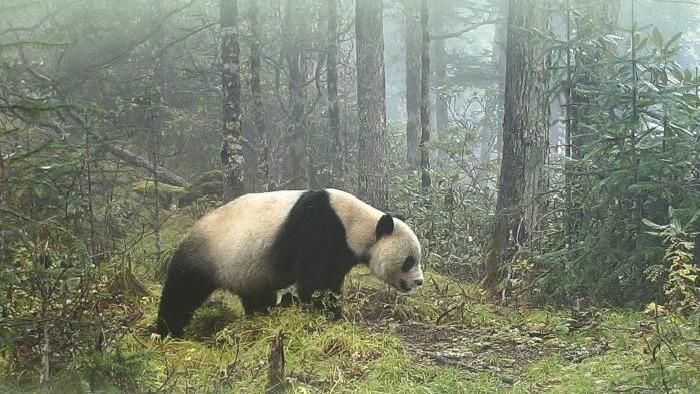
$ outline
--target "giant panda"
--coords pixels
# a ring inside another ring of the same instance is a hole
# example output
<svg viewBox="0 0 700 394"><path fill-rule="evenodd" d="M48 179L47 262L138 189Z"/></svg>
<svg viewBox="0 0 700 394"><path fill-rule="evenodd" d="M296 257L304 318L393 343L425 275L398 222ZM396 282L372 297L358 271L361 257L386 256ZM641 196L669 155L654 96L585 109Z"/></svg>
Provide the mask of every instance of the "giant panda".
<svg viewBox="0 0 700 394"><path fill-rule="evenodd" d="M281 191L246 194L204 216L181 242L170 263L159 306L157 330L160 335L181 336L196 309L217 289L225 289L240 297L246 315L267 311L277 303L277 291L295 283L299 300L323 308L334 317L340 317L339 305L327 299L320 300L313 294L317 291L337 296L341 293L344 278L354 265L366 264L372 273L402 293L411 293L422 285L421 247L415 234L403 220L378 210L349 193L333 189L310 191Z"/></svg>

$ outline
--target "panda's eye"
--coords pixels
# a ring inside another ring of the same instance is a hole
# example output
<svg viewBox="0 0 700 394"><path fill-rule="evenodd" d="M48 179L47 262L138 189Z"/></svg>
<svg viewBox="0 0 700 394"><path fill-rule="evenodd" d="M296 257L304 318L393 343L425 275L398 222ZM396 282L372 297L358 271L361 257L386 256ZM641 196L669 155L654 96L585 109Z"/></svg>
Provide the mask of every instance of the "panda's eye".
<svg viewBox="0 0 700 394"><path fill-rule="evenodd" d="M412 269L416 262L416 261L412 256L408 256L404 261L401 268L402 272L406 273Z"/></svg>

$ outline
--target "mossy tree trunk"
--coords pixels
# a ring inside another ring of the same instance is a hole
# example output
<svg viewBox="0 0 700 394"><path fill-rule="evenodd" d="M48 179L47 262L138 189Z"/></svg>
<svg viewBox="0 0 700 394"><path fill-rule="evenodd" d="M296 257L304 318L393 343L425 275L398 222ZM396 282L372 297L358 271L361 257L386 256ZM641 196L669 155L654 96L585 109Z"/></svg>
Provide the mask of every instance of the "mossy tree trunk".
<svg viewBox="0 0 700 394"><path fill-rule="evenodd" d="M420 157L421 181L421 185L424 190L430 188L431 184L430 169L430 154L429 145L431 134L430 94L430 25L429 16L430 12L428 0L421 0L421 80L420 87L421 92L420 96L421 100L420 110L421 118Z"/></svg>
<svg viewBox="0 0 700 394"><path fill-rule="evenodd" d="M379 209L387 209L389 175L388 144L386 128L385 86L383 27L383 2L374 0L356 0L356 22L357 90L359 127L358 154L358 182L357 193L361 198Z"/></svg>
<svg viewBox="0 0 700 394"><path fill-rule="evenodd" d="M229 201L244 193L244 166L243 137L241 127L241 110L240 99L241 91L240 68L240 54L238 20L238 0L220 0L221 51L221 57L223 136L221 155L222 168L224 173L224 201Z"/></svg>
<svg viewBox="0 0 700 394"><path fill-rule="evenodd" d="M500 153L502 142L502 131L501 116L502 112L505 68L505 52L507 37L507 26L508 0L499 0L498 5L498 14L501 20L496 23L493 43L492 44L492 53L491 64L493 71L498 77L498 83L495 94L490 95L487 99L485 105L485 111L478 141L479 153L479 168L477 174L477 179L482 180L487 172L487 168L491 160L494 149Z"/></svg>
<svg viewBox="0 0 700 394"><path fill-rule="evenodd" d="M304 24L302 20L304 3L300 0L287 0L284 14L283 29L285 36L283 52L286 61L288 76L289 104L288 108L290 119L287 135L288 159L287 188L306 189L310 184L309 168L310 164L305 123L304 92L304 86L306 78L302 62L302 44L307 37L303 34Z"/></svg>
<svg viewBox="0 0 700 394"><path fill-rule="evenodd" d="M447 129L449 121L448 108L448 99L446 94L443 89L447 82L447 56L445 48L445 39L431 39L431 45L433 53L431 64L434 74L434 86L436 87L435 100L435 136L432 138L437 139ZM439 36L447 33L447 17L452 9L451 4L447 1L443 0L433 2L432 24L437 35ZM447 153L443 150L439 150L437 154L438 161L438 165L447 160Z"/></svg>
<svg viewBox="0 0 700 394"><path fill-rule="evenodd" d="M338 28L337 21L338 15L337 4L338 0L326 0L327 24L327 84L328 106L328 140L330 144L329 154L331 158L332 179L336 181L343 176L344 170L344 149L340 126L340 109L338 99L338 78L337 65L338 43Z"/></svg>
<svg viewBox="0 0 700 394"><path fill-rule="evenodd" d="M541 192L544 179L544 165L548 152L548 121L549 117L548 82L549 58L547 50L538 42L549 26L548 15L538 2L523 0L510 0L509 7L505 89L503 155L499 176L496 215L486 257L487 274L484 283L493 293L503 276L503 267L509 263L518 249L528 241L541 214L540 209Z"/></svg>
<svg viewBox="0 0 700 394"><path fill-rule="evenodd" d="M421 153L419 149L419 131L421 128L421 87L422 83L421 74L421 57L422 53L421 28L421 10L420 4L421 0L406 0L405 6L405 94L407 119L406 128L407 156L406 155L407 166L409 170L417 170L421 160Z"/></svg>
<svg viewBox="0 0 700 394"><path fill-rule="evenodd" d="M255 0L251 0L249 8L248 19L251 34L250 55L250 84L251 96L253 103L251 109L254 126L256 153L257 162L256 167L259 178L257 183L264 183L266 190L270 184L269 161L269 154L267 130L264 118L264 107L261 77L262 64L261 37L259 17L259 1Z"/></svg>

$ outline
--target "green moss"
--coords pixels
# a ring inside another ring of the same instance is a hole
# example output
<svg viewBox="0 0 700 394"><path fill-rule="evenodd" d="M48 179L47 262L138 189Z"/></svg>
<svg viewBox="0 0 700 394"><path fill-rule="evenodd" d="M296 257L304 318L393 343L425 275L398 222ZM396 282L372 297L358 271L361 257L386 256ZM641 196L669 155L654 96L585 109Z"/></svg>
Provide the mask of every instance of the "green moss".
<svg viewBox="0 0 700 394"><path fill-rule="evenodd" d="M180 186L171 185L166 183L159 183L158 187L159 189L159 194L162 196L172 198L179 198L184 196L187 192L185 188ZM151 181L144 180L137 182L132 185L132 190L139 193L143 193L152 194L154 190L154 183Z"/></svg>
<svg viewBox="0 0 700 394"><path fill-rule="evenodd" d="M286 375L291 393L400 393L565 392L570 393L609 392L618 388L634 392L635 387L658 391L664 386L659 367L645 351L647 341L653 341L650 331L653 321L643 314L627 310L599 310L590 317L590 324L571 327L572 311L553 308L502 307L492 304L474 284L467 284L427 271L425 287L412 296L401 296L373 277L362 267L352 270L346 281L343 304L347 321L329 321L324 316L294 307L273 310L269 315L245 317L237 298L225 292L216 293L211 303L197 311L184 340L151 338L161 289L147 274L153 269L148 261L133 270L152 294L129 298L131 309L143 311L143 315L119 341L123 354L139 357L132 369L115 370L134 380L141 391L262 392L266 382L267 357L271 340L280 329L285 333ZM698 341L698 330L684 329L678 339L672 339L675 356L665 347L658 354L668 384L677 392L688 392L700 383L696 350L692 345ZM193 223L193 216L184 213L167 218L160 234L165 250L174 248ZM434 361L444 351L467 355L457 364ZM84 373L78 371L75 379L63 379L79 389L87 387ZM153 252L153 237L144 238L138 245L145 255ZM100 359L98 371L109 371L114 358ZM422 348L429 357L418 357L416 347ZM414 327L413 337L402 328ZM109 379L105 379L105 390L109 391ZM596 352L606 342L608 347Z"/></svg>

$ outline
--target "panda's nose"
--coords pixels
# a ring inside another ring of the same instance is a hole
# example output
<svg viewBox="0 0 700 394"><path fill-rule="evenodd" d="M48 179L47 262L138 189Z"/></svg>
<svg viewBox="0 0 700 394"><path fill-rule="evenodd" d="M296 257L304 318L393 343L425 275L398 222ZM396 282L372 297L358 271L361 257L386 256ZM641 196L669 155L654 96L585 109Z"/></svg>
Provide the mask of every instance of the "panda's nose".
<svg viewBox="0 0 700 394"><path fill-rule="evenodd" d="M413 282L417 285L415 286L422 286L423 282L424 282L423 279L418 279Z"/></svg>

